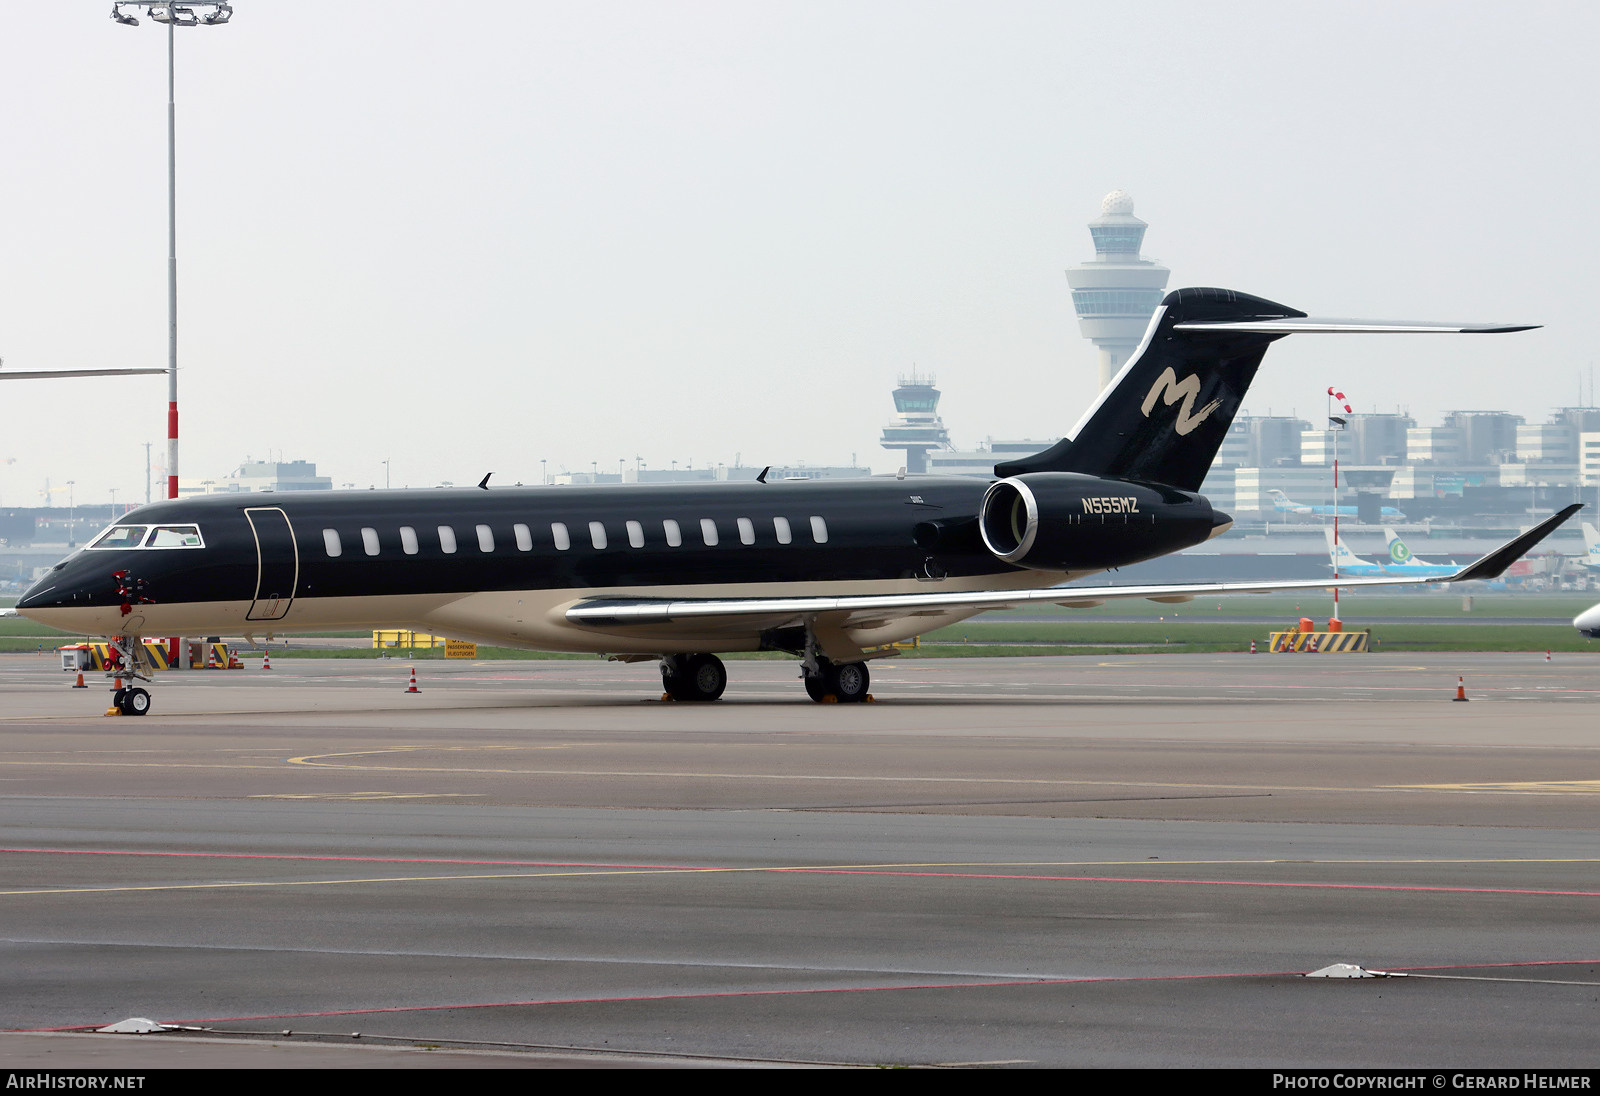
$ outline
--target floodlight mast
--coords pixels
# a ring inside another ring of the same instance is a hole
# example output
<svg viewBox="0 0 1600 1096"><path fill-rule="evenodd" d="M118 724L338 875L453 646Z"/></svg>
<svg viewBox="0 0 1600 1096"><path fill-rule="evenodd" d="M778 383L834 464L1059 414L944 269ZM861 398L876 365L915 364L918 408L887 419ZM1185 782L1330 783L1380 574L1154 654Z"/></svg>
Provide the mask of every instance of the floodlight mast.
<svg viewBox="0 0 1600 1096"><path fill-rule="evenodd" d="M175 86L174 35L176 26L217 25L228 23L233 10L226 0L180 4L150 0L117 0L111 8L111 19L123 25L138 26L138 19L123 9L143 9L153 22L166 23L168 31L168 85L169 249L168 272L169 305L168 402L168 499L178 498L178 407L177 386L178 352L175 169Z"/></svg>

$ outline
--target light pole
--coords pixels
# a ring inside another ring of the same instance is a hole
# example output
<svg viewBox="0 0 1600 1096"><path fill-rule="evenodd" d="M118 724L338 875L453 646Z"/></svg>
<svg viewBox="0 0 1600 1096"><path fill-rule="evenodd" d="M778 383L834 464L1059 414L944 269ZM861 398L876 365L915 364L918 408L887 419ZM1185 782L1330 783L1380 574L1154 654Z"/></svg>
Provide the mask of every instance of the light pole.
<svg viewBox="0 0 1600 1096"><path fill-rule="evenodd" d="M169 147L169 249L168 272L169 306L168 400L168 499L178 498L177 307L176 211L175 192L175 28L179 26L220 25L231 20L232 8L226 0L186 4L158 3L153 0L116 0L111 11L111 18L120 24L136 26L139 19L123 10L143 8L153 21L167 24L168 30L168 104L167 111Z"/></svg>
<svg viewBox="0 0 1600 1096"><path fill-rule="evenodd" d="M1329 386L1327 393L1329 400L1327 416L1333 440L1333 542L1334 546L1333 565L1335 584L1333 588L1333 613L1330 622L1330 631L1343 630L1339 609L1339 563L1338 548L1339 544L1338 455L1338 442L1340 434L1347 424L1348 419L1331 414L1335 398L1348 416L1353 413L1343 393ZM1339 622L1339 628L1334 627L1335 622Z"/></svg>

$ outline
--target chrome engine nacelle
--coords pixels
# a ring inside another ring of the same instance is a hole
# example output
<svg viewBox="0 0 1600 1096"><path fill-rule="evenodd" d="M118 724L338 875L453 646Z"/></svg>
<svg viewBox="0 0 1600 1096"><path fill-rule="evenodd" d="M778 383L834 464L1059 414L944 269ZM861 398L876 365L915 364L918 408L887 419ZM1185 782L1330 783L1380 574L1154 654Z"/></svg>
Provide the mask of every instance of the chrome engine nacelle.
<svg viewBox="0 0 1600 1096"><path fill-rule="evenodd" d="M1160 485L1108 479L1067 472L1036 472L999 480L990 486L980 506L978 529L985 547L999 559L1017 566L1040 570L1096 570L1128 565L1195 545L1225 531L1232 523L1230 516L1214 510L1205 496Z"/></svg>

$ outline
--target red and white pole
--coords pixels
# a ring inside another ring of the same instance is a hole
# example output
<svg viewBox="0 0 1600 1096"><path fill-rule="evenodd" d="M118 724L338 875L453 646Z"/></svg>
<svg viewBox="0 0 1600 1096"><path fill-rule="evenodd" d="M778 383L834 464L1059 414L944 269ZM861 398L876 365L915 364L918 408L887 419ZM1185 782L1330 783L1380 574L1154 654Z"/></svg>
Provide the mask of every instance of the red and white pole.
<svg viewBox="0 0 1600 1096"><path fill-rule="evenodd" d="M1330 623L1330 631L1334 622L1341 621L1339 609L1339 555L1338 452L1338 436L1344 420L1339 420L1336 427L1329 403L1328 417L1334 440L1333 479L1333 541L1335 547L1333 565L1335 584L1333 590L1333 611ZM1351 407L1346 401L1345 395L1330 386L1326 391L1330 401L1337 398L1347 415L1353 413Z"/></svg>

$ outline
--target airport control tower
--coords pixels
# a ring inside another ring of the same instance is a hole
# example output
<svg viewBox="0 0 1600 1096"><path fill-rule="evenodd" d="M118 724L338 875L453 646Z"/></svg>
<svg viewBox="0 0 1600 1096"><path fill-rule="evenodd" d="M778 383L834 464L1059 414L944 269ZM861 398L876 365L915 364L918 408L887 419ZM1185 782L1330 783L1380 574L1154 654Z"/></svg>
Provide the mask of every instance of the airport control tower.
<svg viewBox="0 0 1600 1096"><path fill-rule="evenodd" d="M1133 200L1127 192L1118 188L1103 198L1101 216L1088 224L1097 254L1093 260L1071 267L1066 272L1082 334L1093 342L1099 351L1099 387L1104 390L1139 343L1161 299L1170 273L1168 268L1139 256L1146 223L1133 215Z"/></svg>
<svg viewBox="0 0 1600 1096"><path fill-rule="evenodd" d="M914 370L909 376L901 375L893 394L896 410L895 419L884 428L881 443L884 448L905 450L905 470L912 474L926 473L928 465L927 452L931 449L949 447L949 435L936 410L941 394L935 386L934 375L920 376Z"/></svg>

